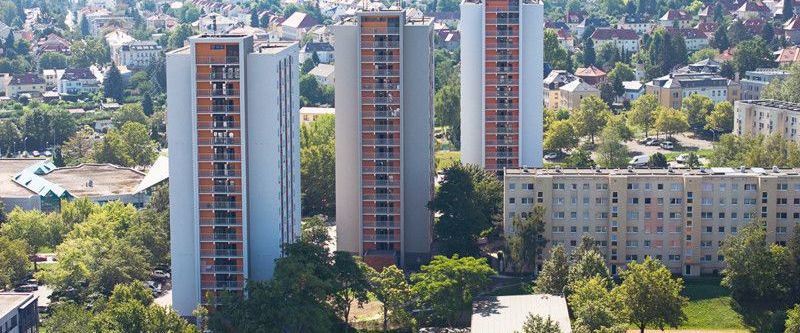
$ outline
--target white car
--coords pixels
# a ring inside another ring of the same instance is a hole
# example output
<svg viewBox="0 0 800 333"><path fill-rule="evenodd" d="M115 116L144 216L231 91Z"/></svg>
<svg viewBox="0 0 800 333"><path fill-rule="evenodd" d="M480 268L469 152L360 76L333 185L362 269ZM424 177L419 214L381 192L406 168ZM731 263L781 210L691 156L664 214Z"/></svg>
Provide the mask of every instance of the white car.
<svg viewBox="0 0 800 333"><path fill-rule="evenodd" d="M680 154L680 155L676 157L676 162L680 164L683 164L687 162L688 160L689 154Z"/></svg>
<svg viewBox="0 0 800 333"><path fill-rule="evenodd" d="M670 150L674 149L674 145L672 142L668 141L665 141L660 144L661 149L662 148L665 149Z"/></svg>
<svg viewBox="0 0 800 333"><path fill-rule="evenodd" d="M45 151L44 154L45 157L49 157L53 156L52 152L48 150L49 151Z"/></svg>
<svg viewBox="0 0 800 333"><path fill-rule="evenodd" d="M638 167L642 167L648 164L650 160L650 155L639 155L634 157L628 162L629 166Z"/></svg>
<svg viewBox="0 0 800 333"><path fill-rule="evenodd" d="M552 152L544 155L544 159L548 160L552 160L557 158L558 156L558 154L554 152Z"/></svg>
<svg viewBox="0 0 800 333"><path fill-rule="evenodd" d="M41 155L39 151L34 150L32 153L32 156L37 157L39 157Z"/></svg>

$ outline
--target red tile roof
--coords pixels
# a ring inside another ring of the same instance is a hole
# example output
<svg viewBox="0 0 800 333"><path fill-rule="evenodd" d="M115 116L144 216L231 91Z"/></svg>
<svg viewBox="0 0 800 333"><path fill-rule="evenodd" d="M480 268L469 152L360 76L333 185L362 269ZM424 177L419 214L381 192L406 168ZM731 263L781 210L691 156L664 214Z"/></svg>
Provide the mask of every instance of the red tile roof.
<svg viewBox="0 0 800 333"><path fill-rule="evenodd" d="M783 25L783 29L786 30L791 31L795 31L800 30L800 15L795 14L792 18Z"/></svg>
<svg viewBox="0 0 800 333"><path fill-rule="evenodd" d="M670 20L670 21L675 20L684 20L682 21L690 20L692 19L692 15L683 10L671 9L661 17L662 22L663 21Z"/></svg>
<svg viewBox="0 0 800 333"><path fill-rule="evenodd" d="M788 64L798 62L800 62L800 46L791 46L793 47L788 47L778 51L778 56L776 60L779 64Z"/></svg>
<svg viewBox="0 0 800 333"><path fill-rule="evenodd" d="M614 39L625 40L638 40L639 37L635 31L627 29L605 28L597 28L591 36L591 39L596 40L610 40Z"/></svg>
<svg viewBox="0 0 800 333"><path fill-rule="evenodd" d="M606 73L602 70L592 65L588 67L583 67L579 68L575 71L575 75L579 77L602 77L606 76Z"/></svg>

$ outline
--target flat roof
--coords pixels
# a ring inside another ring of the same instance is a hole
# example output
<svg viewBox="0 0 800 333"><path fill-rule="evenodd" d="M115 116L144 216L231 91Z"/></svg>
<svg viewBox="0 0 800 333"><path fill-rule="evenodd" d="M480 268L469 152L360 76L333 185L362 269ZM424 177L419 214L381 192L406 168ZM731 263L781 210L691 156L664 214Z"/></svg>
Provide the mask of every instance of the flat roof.
<svg viewBox="0 0 800 333"><path fill-rule="evenodd" d="M8 313L24 305L27 301L33 297L33 294L27 293L0 293L0 318L4 317Z"/></svg>
<svg viewBox="0 0 800 333"><path fill-rule="evenodd" d="M0 197L29 197L37 194L20 185L13 181L13 177L20 172L28 167L46 160L39 158L22 158L18 159L0 159Z"/></svg>
<svg viewBox="0 0 800 333"><path fill-rule="evenodd" d="M741 100L736 102L738 103L745 104L749 104L761 106L786 110L796 112L800 112L800 103L794 103L776 100Z"/></svg>
<svg viewBox="0 0 800 333"><path fill-rule="evenodd" d="M570 333L571 329L569 315L565 298L561 296L542 294L533 294L529 295L521 295L489 297L476 300L473 304L473 312L471 320L471 333L508 333L521 332L529 314L537 315L557 322L562 333Z"/></svg>
<svg viewBox="0 0 800 333"><path fill-rule="evenodd" d="M138 186L144 178L145 174L129 168L121 167L108 164L82 164L75 167L67 167L54 170L49 173L41 176L46 180L58 185L62 187L75 197L91 197L112 195L129 194L135 193ZM88 185L91 181L91 187Z"/></svg>
<svg viewBox="0 0 800 333"><path fill-rule="evenodd" d="M724 175L733 176L796 176L800 175L800 169L760 168L756 167L748 168L712 167L714 168L698 168L694 169L686 168L624 168L620 169L588 168L579 169L569 168L547 168L543 169L529 168L506 169L504 174L514 176L518 175L543 176L557 176L561 175L570 176L607 176L611 175L624 176L716 176Z"/></svg>

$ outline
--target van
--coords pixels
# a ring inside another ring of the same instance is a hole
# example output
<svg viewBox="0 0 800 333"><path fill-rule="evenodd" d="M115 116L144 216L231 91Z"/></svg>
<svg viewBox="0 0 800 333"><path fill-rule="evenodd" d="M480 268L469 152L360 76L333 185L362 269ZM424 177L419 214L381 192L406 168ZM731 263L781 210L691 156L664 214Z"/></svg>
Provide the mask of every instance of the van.
<svg viewBox="0 0 800 333"><path fill-rule="evenodd" d="M631 166L638 167L646 166L650 159L650 155L637 155L639 156L635 156L627 163Z"/></svg>

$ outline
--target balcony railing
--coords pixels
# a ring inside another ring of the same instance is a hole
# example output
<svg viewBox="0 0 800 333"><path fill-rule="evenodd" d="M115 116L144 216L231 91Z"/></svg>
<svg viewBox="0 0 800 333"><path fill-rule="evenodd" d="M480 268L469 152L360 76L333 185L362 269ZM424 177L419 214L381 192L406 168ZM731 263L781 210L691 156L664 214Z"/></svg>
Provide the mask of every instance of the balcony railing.
<svg viewBox="0 0 800 333"><path fill-rule="evenodd" d="M389 221L376 221L368 222L370 221L367 221L363 222L363 227L368 228L397 228L401 227L399 222Z"/></svg>
<svg viewBox="0 0 800 333"><path fill-rule="evenodd" d="M235 96L239 96L239 89L197 89L197 97L220 97Z"/></svg>
<svg viewBox="0 0 800 333"><path fill-rule="evenodd" d="M242 236L234 233L211 233L209 234L201 234L201 240L206 241L241 241Z"/></svg>
<svg viewBox="0 0 800 333"><path fill-rule="evenodd" d="M365 76L399 76L400 72L399 70L395 69L365 69L367 70L362 70L362 75Z"/></svg>
<svg viewBox="0 0 800 333"><path fill-rule="evenodd" d="M489 134L493 133L506 134L513 133L517 133L519 129L514 128L502 127L498 127L494 128L487 128L485 132Z"/></svg>
<svg viewBox="0 0 800 333"><path fill-rule="evenodd" d="M202 272L207 273L240 273L243 271L242 266L234 265L204 265L201 269Z"/></svg>
<svg viewBox="0 0 800 333"><path fill-rule="evenodd" d="M200 202L201 208L208 209L241 209L241 203L235 202L215 201L213 201L209 202Z"/></svg>
<svg viewBox="0 0 800 333"><path fill-rule="evenodd" d="M519 108L519 105L514 103L487 103L486 105L486 109L493 110L491 109L502 110L515 110Z"/></svg>
<svg viewBox="0 0 800 333"><path fill-rule="evenodd" d="M212 154L202 153L198 155L198 161L217 161L221 162L226 161L241 161L241 154Z"/></svg>
<svg viewBox="0 0 800 333"><path fill-rule="evenodd" d="M204 186L200 185L200 193L241 193L241 186L231 185L213 185L209 186L209 185Z"/></svg>
<svg viewBox="0 0 800 333"><path fill-rule="evenodd" d="M199 173L200 177L222 177L226 178L231 177L236 178L241 177L241 171L237 170L214 170L212 171L200 171Z"/></svg>
<svg viewBox="0 0 800 333"><path fill-rule="evenodd" d="M242 142L240 138L225 138L215 137L217 138L205 139L198 139L198 144L203 145L238 145Z"/></svg>
<svg viewBox="0 0 800 333"><path fill-rule="evenodd" d="M397 34L401 33L399 27L383 27L381 28L362 28L361 30L362 34L375 34L379 35L392 34Z"/></svg>
<svg viewBox="0 0 800 333"><path fill-rule="evenodd" d="M363 139L362 142L365 145L385 145L394 146L399 145L400 141L399 139Z"/></svg>
<svg viewBox="0 0 800 333"><path fill-rule="evenodd" d="M519 153L514 152L502 151L498 151L494 152L488 152L486 153L486 157L493 158L500 158L517 157Z"/></svg>
<svg viewBox="0 0 800 333"><path fill-rule="evenodd" d="M518 144L513 140L486 140L485 143L488 146L514 146Z"/></svg>
<svg viewBox="0 0 800 333"><path fill-rule="evenodd" d="M196 62L198 64L238 64L241 57L235 56L206 56L204 57L197 57Z"/></svg>
<svg viewBox="0 0 800 333"><path fill-rule="evenodd" d="M400 46L400 42L398 41L362 41L361 43L361 47L368 48L399 48Z"/></svg>
<svg viewBox="0 0 800 333"><path fill-rule="evenodd" d="M362 187L399 187L400 183L399 181L395 180L370 180L368 181L362 181Z"/></svg>
<svg viewBox="0 0 800 333"><path fill-rule="evenodd" d="M401 88L400 87L399 83L362 83L362 90L398 90Z"/></svg>
<svg viewBox="0 0 800 333"><path fill-rule="evenodd" d="M518 80L509 79L501 80L492 79L488 79L484 81L487 83L485 84L494 85L508 85L515 86L519 84Z"/></svg>
<svg viewBox="0 0 800 333"><path fill-rule="evenodd" d="M488 31L486 32L486 36L517 36L519 33L519 31L509 30L499 30L495 31Z"/></svg>
<svg viewBox="0 0 800 333"><path fill-rule="evenodd" d="M207 289L244 289L244 283L237 281L215 281L213 282L202 282L202 288Z"/></svg>
<svg viewBox="0 0 800 333"><path fill-rule="evenodd" d="M365 241L382 241L397 242L401 241L399 235L363 235L364 242Z"/></svg>
<svg viewBox="0 0 800 333"><path fill-rule="evenodd" d="M486 115L485 117L486 121L514 121L516 120L513 116L509 115Z"/></svg>
<svg viewBox="0 0 800 333"><path fill-rule="evenodd" d="M397 62L401 61L399 56L389 55L378 55L376 56L362 56L361 58L362 62Z"/></svg>
<svg viewBox="0 0 800 333"><path fill-rule="evenodd" d="M487 6L486 11L489 12L518 12L519 10L519 5L513 4L509 4L506 6Z"/></svg>
<svg viewBox="0 0 800 333"><path fill-rule="evenodd" d="M239 75L223 73L197 73L197 75L196 76L198 80L219 80L223 81L232 80L240 80L240 79Z"/></svg>
<svg viewBox="0 0 800 333"><path fill-rule="evenodd" d="M400 104L400 97L363 97L362 99L362 103L365 104Z"/></svg>
<svg viewBox="0 0 800 333"><path fill-rule="evenodd" d="M518 24L519 22L519 18L487 18L486 21L487 24L497 25L501 25Z"/></svg>
<svg viewBox="0 0 800 333"><path fill-rule="evenodd" d="M198 123L198 128L201 129L237 129L240 127L240 123L236 121L202 121Z"/></svg>
<svg viewBox="0 0 800 333"><path fill-rule="evenodd" d="M362 197L363 200L372 200L370 201L379 200L400 200L400 195L398 194L363 194Z"/></svg>
<svg viewBox="0 0 800 333"><path fill-rule="evenodd" d="M518 98L518 92L514 91L496 91L494 92L490 92L486 93L487 98L488 97L503 97L514 98Z"/></svg>
<svg viewBox="0 0 800 333"><path fill-rule="evenodd" d="M241 225L241 219L232 217L218 217L214 218L200 218L200 225L211 226L224 226Z"/></svg>
<svg viewBox="0 0 800 333"><path fill-rule="evenodd" d="M374 159L399 159L400 157L400 153L398 152L365 152L361 154L363 158Z"/></svg>
<svg viewBox="0 0 800 333"><path fill-rule="evenodd" d="M362 111L362 117L367 118L386 119L399 117L399 112L391 111Z"/></svg>
<svg viewBox="0 0 800 333"><path fill-rule="evenodd" d="M519 56L517 55L495 55L493 56L486 56L485 60L490 61L514 61L518 62L519 60Z"/></svg>
<svg viewBox="0 0 800 333"><path fill-rule="evenodd" d="M219 114L228 113L238 113L241 109L237 106L199 106L196 111L200 114L208 114L221 113Z"/></svg>
<svg viewBox="0 0 800 333"><path fill-rule="evenodd" d="M365 166L363 167L362 168L362 172L368 172L373 173L371 172L390 173L397 173L401 172L399 167L385 166Z"/></svg>
<svg viewBox="0 0 800 333"><path fill-rule="evenodd" d="M243 256L243 251L240 249L205 249L201 251L201 256L208 257L239 257Z"/></svg>

